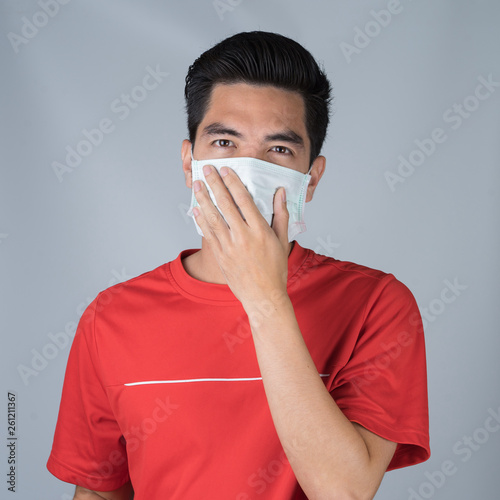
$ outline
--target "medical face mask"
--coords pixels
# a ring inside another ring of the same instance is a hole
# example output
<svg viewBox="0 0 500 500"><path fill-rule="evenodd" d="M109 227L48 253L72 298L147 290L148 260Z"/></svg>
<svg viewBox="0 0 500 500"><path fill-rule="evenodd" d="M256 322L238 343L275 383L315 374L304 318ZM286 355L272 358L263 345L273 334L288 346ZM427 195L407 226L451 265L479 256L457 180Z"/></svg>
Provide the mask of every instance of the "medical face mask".
<svg viewBox="0 0 500 500"><path fill-rule="evenodd" d="M289 213L288 240L292 241L297 235L307 230L304 220L304 212L306 192L311 176L285 167L251 157L241 157L203 160L194 160L191 152L192 182L194 188L194 181L199 180L205 182L212 201L217 206L214 195L206 180L202 170L204 165L213 165L219 173L222 166L229 167L234 170L251 195L255 204L269 225L271 225L273 214L273 199L278 187L284 187L286 191L287 208ZM203 232L196 222L193 213L193 208L199 205L195 197L193 189L191 199L191 204L187 214L193 218L198 234L203 236Z"/></svg>

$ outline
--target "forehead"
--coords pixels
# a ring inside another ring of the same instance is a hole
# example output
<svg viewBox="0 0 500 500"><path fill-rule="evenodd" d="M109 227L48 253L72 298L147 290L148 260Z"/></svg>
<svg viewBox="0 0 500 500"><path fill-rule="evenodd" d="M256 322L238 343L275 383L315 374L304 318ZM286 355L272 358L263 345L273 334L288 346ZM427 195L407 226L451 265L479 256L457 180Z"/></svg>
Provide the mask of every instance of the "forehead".
<svg viewBox="0 0 500 500"><path fill-rule="evenodd" d="M307 141L307 137L305 121L305 107L303 97L297 92L283 89L270 85L255 85L244 83L237 83L227 84L219 83L214 86L209 101L205 115L200 125L200 130L208 123L216 121L240 127L252 133L265 132L287 128L293 130Z"/></svg>

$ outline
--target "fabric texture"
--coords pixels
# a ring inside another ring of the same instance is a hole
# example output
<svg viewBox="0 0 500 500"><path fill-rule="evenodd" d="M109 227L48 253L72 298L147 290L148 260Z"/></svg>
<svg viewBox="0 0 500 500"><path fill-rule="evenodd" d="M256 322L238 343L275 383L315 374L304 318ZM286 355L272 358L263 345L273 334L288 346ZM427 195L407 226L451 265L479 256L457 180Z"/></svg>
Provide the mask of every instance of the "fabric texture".
<svg viewBox="0 0 500 500"><path fill-rule="evenodd" d="M250 194L259 211L269 225L271 225L274 211L273 206L275 194L279 187L284 187L286 191L286 201L289 218L288 223L288 241L294 240L297 235L306 231L306 224L304 220L305 201L311 176L295 170L252 157L235 157L200 160L194 160L191 152L191 164L192 182L191 203L186 215L192 217L197 231L200 236L205 236L197 223L193 213L193 208L199 206L194 190L194 181L199 180L205 183L212 202L218 207L216 198L203 173L203 165L213 165L219 173L223 166L230 167L238 176ZM224 219L224 214L220 212Z"/></svg>
<svg viewBox="0 0 500 500"><path fill-rule="evenodd" d="M47 464L49 471L62 480L100 492L118 488L131 478L137 500L164 498L184 500L206 498L246 500L252 498L279 500L305 499L279 442L266 400L247 317L241 305L227 285L204 283L187 275L181 261L197 249L182 251L177 258L154 270L101 292L83 314L70 352L52 451ZM314 253L295 242L288 260L288 290L303 337L326 387L347 418L398 444L388 470L420 463L430 456L424 335L418 309L410 291L392 275Z"/></svg>

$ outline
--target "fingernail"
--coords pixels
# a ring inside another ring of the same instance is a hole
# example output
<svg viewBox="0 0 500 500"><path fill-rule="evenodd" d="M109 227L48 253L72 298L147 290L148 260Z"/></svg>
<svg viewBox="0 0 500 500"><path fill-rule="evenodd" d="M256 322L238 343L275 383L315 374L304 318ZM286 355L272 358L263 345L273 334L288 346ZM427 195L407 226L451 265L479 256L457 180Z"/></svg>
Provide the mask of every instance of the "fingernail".
<svg viewBox="0 0 500 500"><path fill-rule="evenodd" d="M204 175L206 176L210 174L211 172L211 167L208 165L204 165L203 170Z"/></svg>
<svg viewBox="0 0 500 500"><path fill-rule="evenodd" d="M194 183L194 191L197 192L201 189L201 182L198 180L197 179Z"/></svg>
<svg viewBox="0 0 500 500"><path fill-rule="evenodd" d="M286 203L286 190L283 188L281 197L282 201L282 203Z"/></svg>
<svg viewBox="0 0 500 500"><path fill-rule="evenodd" d="M220 173L221 177L225 177L229 172L229 171L227 167L223 167L220 169Z"/></svg>

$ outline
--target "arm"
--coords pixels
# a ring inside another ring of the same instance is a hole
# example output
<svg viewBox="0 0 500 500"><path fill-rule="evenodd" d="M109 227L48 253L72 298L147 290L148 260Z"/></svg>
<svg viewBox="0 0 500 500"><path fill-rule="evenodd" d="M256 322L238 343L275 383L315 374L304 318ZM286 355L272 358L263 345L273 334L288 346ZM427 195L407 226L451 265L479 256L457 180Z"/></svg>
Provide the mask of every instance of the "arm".
<svg viewBox="0 0 500 500"><path fill-rule="evenodd" d="M76 488L73 500L133 500L133 490L130 481L121 487L115 490L107 492L98 492L86 489L80 486L76 486Z"/></svg>
<svg viewBox="0 0 500 500"><path fill-rule="evenodd" d="M218 175L204 174L228 223L224 221L210 199L206 188L195 186L195 192L201 208L193 210L197 221L232 291L240 301L248 316L262 378L275 428L297 479L308 498L312 500L367 500L373 498L396 448L396 444L380 437L347 419L329 393L321 380L301 334L287 290L288 230L288 214L283 189L277 190L274 201L274 214L272 230L263 218L242 183L231 170L222 168L223 183ZM265 321L261 321L261 310L266 310ZM238 206L244 217L244 221L238 211Z"/></svg>
<svg viewBox="0 0 500 500"><path fill-rule="evenodd" d="M67 364L58 418L51 453L47 462L47 468L54 476L66 482L77 486L73 499L94 500L100 499L111 500L128 500L131 487L129 483L128 464L125 439L117 421L101 379L100 360L95 350L95 315L100 295L88 305L83 313L73 340ZM98 425L93 424L98 421Z"/></svg>
<svg viewBox="0 0 500 500"><path fill-rule="evenodd" d="M299 483L309 499L373 499L396 448L396 444L380 437L346 418L329 393L319 376L305 344L296 321L292 305L286 295L281 300L274 302L275 308L265 321L252 322L252 307L248 310L254 342L268 402L278 435Z"/></svg>

